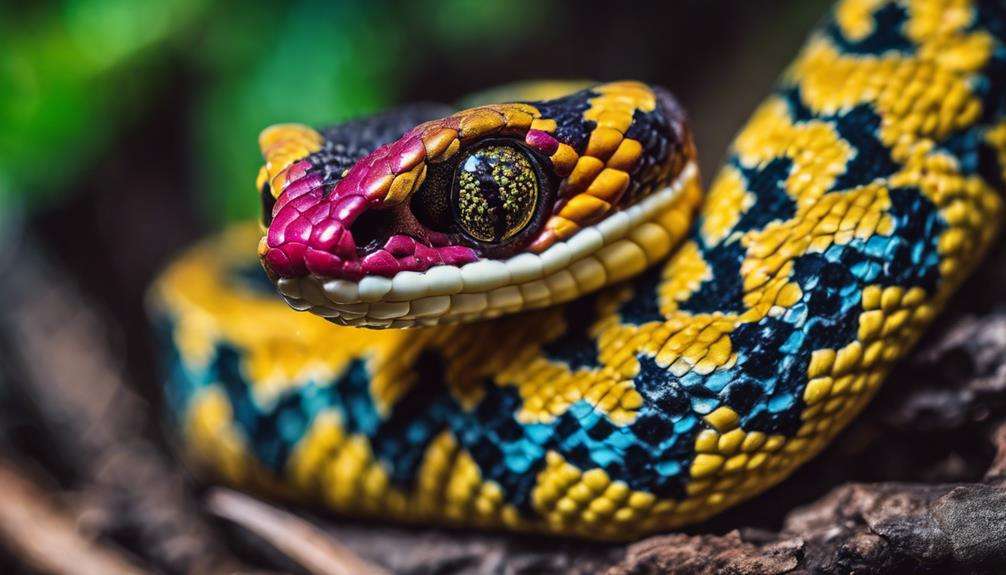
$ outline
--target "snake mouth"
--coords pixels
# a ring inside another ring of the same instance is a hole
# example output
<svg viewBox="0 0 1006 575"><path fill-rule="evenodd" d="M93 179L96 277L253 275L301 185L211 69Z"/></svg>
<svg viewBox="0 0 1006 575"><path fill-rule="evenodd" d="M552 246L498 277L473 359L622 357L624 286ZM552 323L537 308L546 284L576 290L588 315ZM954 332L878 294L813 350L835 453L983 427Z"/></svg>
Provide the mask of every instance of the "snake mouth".
<svg viewBox="0 0 1006 575"><path fill-rule="evenodd" d="M631 81L602 85L550 101L481 106L422 123L384 139L384 143L369 151L342 145L346 132L364 132L366 122L336 135L292 124L267 129L259 139L267 162L259 177L268 230L258 249L264 267L289 304L339 323L371 327L401 327L477 320L563 302L636 274L666 255L681 236L698 202L694 148L683 111L668 92Z"/></svg>

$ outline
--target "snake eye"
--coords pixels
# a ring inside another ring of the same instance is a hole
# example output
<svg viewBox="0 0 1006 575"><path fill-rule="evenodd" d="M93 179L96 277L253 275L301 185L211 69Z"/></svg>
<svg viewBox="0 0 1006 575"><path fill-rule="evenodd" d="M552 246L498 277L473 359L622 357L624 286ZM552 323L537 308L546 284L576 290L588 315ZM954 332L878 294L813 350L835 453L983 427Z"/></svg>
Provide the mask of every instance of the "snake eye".
<svg viewBox="0 0 1006 575"><path fill-rule="evenodd" d="M538 174L526 152L512 145L496 144L478 147L459 163L454 179L452 200L456 222L466 235L479 242L498 244L510 239L527 227L535 214L540 192L540 184Z"/></svg>

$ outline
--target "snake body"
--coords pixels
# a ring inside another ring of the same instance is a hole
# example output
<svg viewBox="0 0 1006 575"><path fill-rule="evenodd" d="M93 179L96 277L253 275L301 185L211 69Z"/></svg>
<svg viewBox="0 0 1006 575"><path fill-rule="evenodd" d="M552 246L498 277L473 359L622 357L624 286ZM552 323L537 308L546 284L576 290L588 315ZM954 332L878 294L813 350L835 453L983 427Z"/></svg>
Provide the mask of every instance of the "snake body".
<svg viewBox="0 0 1006 575"><path fill-rule="evenodd" d="M700 198L697 180L684 166L691 152L685 132L667 132L674 154L641 145L633 162L611 162L620 140L602 155L631 179L605 209L636 206L669 185L679 191L614 248L598 248L594 264L560 266L537 301L529 284L508 292L540 309L486 321L407 330L372 330L335 326L313 315L291 311L272 291L275 282L291 304L344 323L393 325L386 308L331 299L363 272L334 257L267 238L261 241L251 225L235 228L198 246L171 265L152 290L152 309L167 343L168 401L190 459L229 483L327 506L343 514L622 540L702 520L775 484L820 450L858 413L991 244L1000 225L1006 176L1006 7L994 0L846 0L839 3L738 136L689 229L688 222ZM360 159L390 140L437 113L417 110L344 125L327 135L296 127L269 132L262 190L318 174L303 158L343 155L345 165L318 178L349 179ZM533 103L481 113L480 126L520 124L528 145L542 145L555 165L589 156L590 139L605 122L620 122L626 140L653 89L623 83L591 88L575 97L587 101L634 92L630 120L585 115L592 107ZM431 146L422 160L396 164L373 186L385 201L415 193L416 182L433 173ZM538 253L608 218L565 212L559 204L531 246ZM402 306L402 325L472 319L466 297L442 305ZM272 215L296 199L265 197ZM550 109L583 131L563 133ZM437 125L464 138L460 120ZM310 210L338 193L317 192ZM638 169L637 158L653 152L649 170ZM510 298L495 311L503 315L516 305Z"/></svg>

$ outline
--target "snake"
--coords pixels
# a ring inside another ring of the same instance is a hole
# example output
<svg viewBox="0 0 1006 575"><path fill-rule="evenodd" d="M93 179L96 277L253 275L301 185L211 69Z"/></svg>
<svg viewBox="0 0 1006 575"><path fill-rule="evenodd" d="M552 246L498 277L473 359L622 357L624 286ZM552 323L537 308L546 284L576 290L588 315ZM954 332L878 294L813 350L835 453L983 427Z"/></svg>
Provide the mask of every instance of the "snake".
<svg viewBox="0 0 1006 575"><path fill-rule="evenodd" d="M351 517L620 541L700 522L775 485L820 451L859 413L991 246L1001 225L1006 178L1006 6L995 0L840 0L810 35L801 51L735 138L708 189L702 185L690 120L670 91L640 82L523 84L475 95L465 106L410 105L323 129L288 123L267 128L259 138L264 160L256 185L263 220L235 225L196 245L172 262L151 287L148 306L163 349L165 403L185 462L212 480Z"/></svg>

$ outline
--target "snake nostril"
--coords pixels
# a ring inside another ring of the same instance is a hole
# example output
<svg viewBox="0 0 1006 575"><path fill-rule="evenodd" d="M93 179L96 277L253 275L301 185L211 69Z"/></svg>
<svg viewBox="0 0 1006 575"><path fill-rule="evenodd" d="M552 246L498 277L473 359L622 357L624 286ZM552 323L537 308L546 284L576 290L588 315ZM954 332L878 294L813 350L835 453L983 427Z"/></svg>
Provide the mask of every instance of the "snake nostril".
<svg viewBox="0 0 1006 575"><path fill-rule="evenodd" d="M358 217L351 227L351 231L356 242L358 253L368 253L380 248L385 240L390 236L395 217L393 212L388 210L368 210Z"/></svg>

